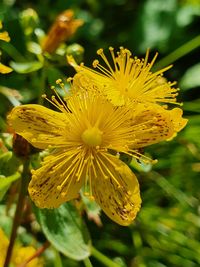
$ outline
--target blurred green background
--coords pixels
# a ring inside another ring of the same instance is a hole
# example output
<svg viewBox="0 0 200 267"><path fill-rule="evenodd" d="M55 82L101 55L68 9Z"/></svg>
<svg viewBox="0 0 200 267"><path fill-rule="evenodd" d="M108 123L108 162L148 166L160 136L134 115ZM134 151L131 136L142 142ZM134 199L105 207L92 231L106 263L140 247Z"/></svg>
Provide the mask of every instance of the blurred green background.
<svg viewBox="0 0 200 267"><path fill-rule="evenodd" d="M127 47L135 55L143 57L147 48L151 48L151 58L157 50L160 54L154 69L173 63L174 67L164 75L171 81L176 80L181 89L178 101L184 102L183 108L185 117L189 119L188 125L174 140L151 146L146 151L151 157L159 159L155 166L143 166L136 162L131 165L139 180L143 202L141 211L133 224L129 227L121 227L113 223L102 214L101 218L103 226L98 226L84 215L91 235L93 246L106 255L120 266L141 267L196 267L200 266L200 132L200 0L146 0L142 1L126 0L41 0L15 0L0 0L0 19L3 23L4 29L8 31L11 38L11 43L0 42L2 55L1 62L10 66L14 69L12 73L0 76L0 100L1 160L3 162L3 146L10 148L7 143L10 136L6 124L6 115L12 107L21 103L37 103L42 101L40 95L45 92L49 93L49 86L54 85L57 78L66 78L74 73L65 60L66 53L73 54L78 61L84 60L85 64L91 66L92 61L96 58L96 50L101 47L106 48L112 46L117 49L121 46ZM42 37L48 31L58 14L67 9L73 9L75 17L84 21L84 25L55 53L44 58L41 54L40 41ZM82 262L78 262L61 257L62 265L72 267L84 266ZM62 266L55 264L53 258L47 256L46 266ZM105 266L92 256L91 261L94 267ZM11 175L3 171L3 163L0 163L1 168L1 175Z"/></svg>

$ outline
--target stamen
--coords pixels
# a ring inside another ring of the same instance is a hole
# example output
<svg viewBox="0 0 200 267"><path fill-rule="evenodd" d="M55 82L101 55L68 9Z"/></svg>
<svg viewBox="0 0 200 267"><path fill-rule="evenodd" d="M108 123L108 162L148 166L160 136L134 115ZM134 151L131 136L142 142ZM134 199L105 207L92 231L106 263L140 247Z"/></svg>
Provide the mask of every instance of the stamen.
<svg viewBox="0 0 200 267"><path fill-rule="evenodd" d="M118 187L120 187L123 185L121 184L120 184L118 180L114 177L113 173L109 170L108 166L106 166L104 162L102 160L97 154L96 157L97 161L95 162L97 162L99 167L100 167L100 162L101 164L105 169L112 179L114 180ZM106 156L102 154L101 154L101 156ZM105 173L103 174L105 175ZM103 177L105 178L105 176ZM116 168L116 165L115 166Z"/></svg>
<svg viewBox="0 0 200 267"><path fill-rule="evenodd" d="M55 100L52 99L52 101L59 105L63 108L64 106L64 110L68 111L66 112L70 112L70 111L67 106L67 105L60 96L55 88L55 86L53 86L50 88L54 91L60 102L60 103L55 99L55 96L54 98ZM59 79L55 82L61 86L61 88L64 88L64 84L63 84L61 79ZM62 105L60 105L61 102Z"/></svg>
<svg viewBox="0 0 200 267"><path fill-rule="evenodd" d="M114 52L114 48L113 47L109 47L109 48L112 58L114 64L115 70L115 72L118 68L117 69L116 58Z"/></svg>
<svg viewBox="0 0 200 267"><path fill-rule="evenodd" d="M113 68L111 66L105 55L103 51L103 49L99 49L98 51L97 49L97 54L101 56L101 57L104 61L108 67L111 73L114 74Z"/></svg>

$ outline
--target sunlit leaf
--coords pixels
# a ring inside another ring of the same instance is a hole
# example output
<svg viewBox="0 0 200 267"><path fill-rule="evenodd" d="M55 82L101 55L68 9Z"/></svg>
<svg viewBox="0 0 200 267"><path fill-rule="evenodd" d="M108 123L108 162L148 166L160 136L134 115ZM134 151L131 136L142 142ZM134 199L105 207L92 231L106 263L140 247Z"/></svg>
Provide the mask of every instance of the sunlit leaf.
<svg viewBox="0 0 200 267"><path fill-rule="evenodd" d="M20 163L19 159L15 156L14 155L11 151L4 153L0 155L0 175L4 175L6 177L11 175L15 173L19 167Z"/></svg>
<svg viewBox="0 0 200 267"><path fill-rule="evenodd" d="M46 237L58 251L62 252L64 255L76 260L81 260L87 258L90 254L90 243L87 229L81 218L79 214L73 205L69 203L66 203L56 209L51 210L45 209L41 209L35 208L36 215L44 233Z"/></svg>
<svg viewBox="0 0 200 267"><path fill-rule="evenodd" d="M197 64L189 68L185 73L180 82L180 85L181 89L187 90L188 89L200 86L200 63Z"/></svg>
<svg viewBox="0 0 200 267"><path fill-rule="evenodd" d="M16 173L12 175L7 177L0 177L0 200L2 200L2 199L9 188L12 182L13 182L21 177L20 173Z"/></svg>
<svg viewBox="0 0 200 267"><path fill-rule="evenodd" d="M17 72L23 74L30 73L38 70L42 68L43 67L43 63L39 61L27 62L13 62L13 60L10 64L13 69Z"/></svg>

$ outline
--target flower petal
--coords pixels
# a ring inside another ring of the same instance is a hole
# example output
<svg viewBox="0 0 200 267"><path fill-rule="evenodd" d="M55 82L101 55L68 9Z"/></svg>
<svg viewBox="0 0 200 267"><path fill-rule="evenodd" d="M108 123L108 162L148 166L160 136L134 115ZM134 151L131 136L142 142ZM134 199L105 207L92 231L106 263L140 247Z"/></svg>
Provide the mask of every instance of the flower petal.
<svg viewBox="0 0 200 267"><path fill-rule="evenodd" d="M42 149L46 148L50 145L57 146L62 146L64 145L67 133L67 124L68 126L67 116L63 113L56 112L42 106L33 104L25 105L16 107L13 109L8 117L8 120L16 132L18 134L22 136L35 147Z"/></svg>
<svg viewBox="0 0 200 267"><path fill-rule="evenodd" d="M0 227L0 241L1 239L0 246L1 255L0 260L0 266L3 266L4 264L5 259L9 243L9 241L6 235L2 229Z"/></svg>
<svg viewBox="0 0 200 267"><path fill-rule="evenodd" d="M188 121L188 119L182 118L183 113L182 109L178 108L175 108L169 111L173 122L175 131L178 132L182 130L186 125Z"/></svg>
<svg viewBox="0 0 200 267"><path fill-rule="evenodd" d="M184 127L182 120L185 119L179 118L181 126L178 126L178 121L176 123L173 117L174 113L173 111L164 109L163 107L155 104L147 106L148 105L138 104L135 110L134 115L133 124L135 125L135 129L134 133L135 137L135 141L134 148L138 148L147 146L171 138L177 131L180 127ZM178 120L180 114L176 116Z"/></svg>
<svg viewBox="0 0 200 267"><path fill-rule="evenodd" d="M10 41L10 36L9 38L8 32L4 31L5 32L1 32L0 35L0 40L2 40L8 42Z"/></svg>
<svg viewBox="0 0 200 267"><path fill-rule="evenodd" d="M141 204L141 200L140 196L139 185L136 177L128 167L127 165L120 160L114 156L104 153L102 153L96 157L96 176L94 173L94 178L92 182L92 192L96 202L97 202L106 214L111 219L117 223L124 226L129 225L133 221L137 214L140 208Z"/></svg>
<svg viewBox="0 0 200 267"><path fill-rule="evenodd" d="M28 189L31 198L39 208L57 208L63 203L69 200L76 198L84 180L82 177L84 177L84 171L80 179L77 179L76 173L78 168L82 161L77 151L73 153L69 151L57 151L52 154L46 157L42 165L39 169L32 171L33 175Z"/></svg>
<svg viewBox="0 0 200 267"><path fill-rule="evenodd" d="M1 63L0 64L0 73L5 74L12 72L12 69L9 67Z"/></svg>

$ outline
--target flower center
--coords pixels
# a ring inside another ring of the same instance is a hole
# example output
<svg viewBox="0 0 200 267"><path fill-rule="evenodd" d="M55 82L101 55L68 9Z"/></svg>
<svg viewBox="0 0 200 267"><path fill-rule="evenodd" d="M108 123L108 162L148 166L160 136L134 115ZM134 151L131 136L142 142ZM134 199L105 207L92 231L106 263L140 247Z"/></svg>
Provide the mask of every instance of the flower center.
<svg viewBox="0 0 200 267"><path fill-rule="evenodd" d="M102 141L102 133L97 127L87 128L82 134L81 137L84 143L88 145L89 146L94 147L92 146L97 146L101 145Z"/></svg>

